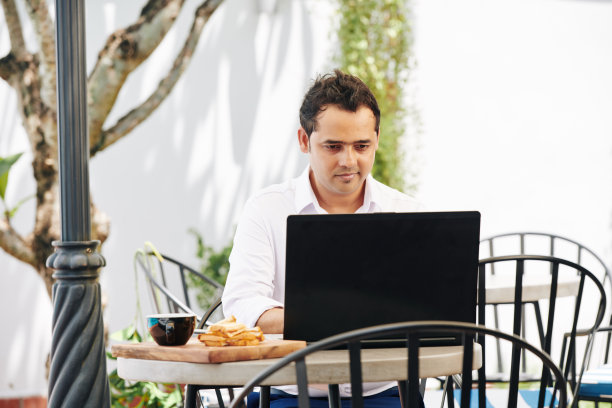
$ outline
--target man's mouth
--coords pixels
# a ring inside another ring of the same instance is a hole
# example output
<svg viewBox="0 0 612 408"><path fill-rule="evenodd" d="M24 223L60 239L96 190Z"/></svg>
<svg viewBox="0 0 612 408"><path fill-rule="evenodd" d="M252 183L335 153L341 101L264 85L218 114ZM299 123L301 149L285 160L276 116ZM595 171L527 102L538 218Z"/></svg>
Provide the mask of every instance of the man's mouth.
<svg viewBox="0 0 612 408"><path fill-rule="evenodd" d="M356 177L357 177L358 173L342 173L336 175L340 180L348 182L352 180Z"/></svg>

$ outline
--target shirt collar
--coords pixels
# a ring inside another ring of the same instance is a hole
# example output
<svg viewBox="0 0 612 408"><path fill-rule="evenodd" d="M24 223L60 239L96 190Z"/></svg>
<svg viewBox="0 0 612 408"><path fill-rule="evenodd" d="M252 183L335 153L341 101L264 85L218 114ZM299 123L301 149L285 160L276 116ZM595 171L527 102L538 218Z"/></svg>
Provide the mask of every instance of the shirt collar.
<svg viewBox="0 0 612 408"><path fill-rule="evenodd" d="M295 201L295 206L297 214L305 213L313 211L317 213L327 213L320 206L312 188L309 177L310 167L308 166L296 180ZM383 197L373 177L369 174L365 182L364 204L357 210L357 213L361 213L380 212L382 207L382 201Z"/></svg>
<svg viewBox="0 0 612 408"><path fill-rule="evenodd" d="M310 183L309 176L310 169L309 164L299 177L295 179L296 184L295 195L295 204L296 212L300 214L313 211L319 212L320 207Z"/></svg>
<svg viewBox="0 0 612 408"><path fill-rule="evenodd" d="M365 184L364 202L360 208L355 212L359 213L363 213L380 212L382 207L382 203L381 201L383 198L377 185L371 174L369 174L366 179Z"/></svg>

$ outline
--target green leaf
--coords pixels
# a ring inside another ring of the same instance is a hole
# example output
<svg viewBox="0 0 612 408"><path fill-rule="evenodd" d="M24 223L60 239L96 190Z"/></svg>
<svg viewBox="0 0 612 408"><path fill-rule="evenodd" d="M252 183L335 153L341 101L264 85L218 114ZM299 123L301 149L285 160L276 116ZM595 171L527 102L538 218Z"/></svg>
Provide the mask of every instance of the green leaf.
<svg viewBox="0 0 612 408"><path fill-rule="evenodd" d="M232 249L233 243L231 242L225 247L217 251L211 247L206 246L202 236L196 229L192 228L187 231L195 236L197 248L196 251L196 256L200 261L199 269L202 274L224 285L226 281L229 268L229 256ZM194 289L199 306L206 311L210 305L219 295L218 290L190 273L187 277L187 282L189 287Z"/></svg>
<svg viewBox="0 0 612 408"><path fill-rule="evenodd" d="M196 253L196 257L203 259L208 249L205 245L204 242L202 235L194 228L189 228L188 232L194 235L196 239L197 247Z"/></svg>
<svg viewBox="0 0 612 408"><path fill-rule="evenodd" d="M335 59L340 69L350 74L358 76L370 87L378 102L381 113L381 136L372 173L375 178L384 183L401 190L407 187L414 192L416 188L417 165L405 159L401 140L405 138L418 139L421 123L418 110L405 96L405 90L411 79L411 70L414 66L411 2L404 0L337 0L338 8L338 17L337 31L339 46ZM405 182L403 178L407 174L412 180Z"/></svg>
<svg viewBox="0 0 612 408"><path fill-rule="evenodd" d="M24 203L30 199L34 198L36 196L33 194L31 195L21 199L13 208L9 210L7 214L8 218L12 218L18 210ZM8 173L5 174L8 175Z"/></svg>
<svg viewBox="0 0 612 408"><path fill-rule="evenodd" d="M115 332L110 335L110 338L114 340L123 341L142 342L142 337L138 332L133 324L132 324L127 327L121 330Z"/></svg>
<svg viewBox="0 0 612 408"><path fill-rule="evenodd" d="M3 158L0 157L0 197L4 200L5 198L6 186L7 188L9 170L21 156L24 153L19 153Z"/></svg>
<svg viewBox="0 0 612 408"><path fill-rule="evenodd" d="M5 194L8 181L8 172L6 172L0 176L0 196L4 202L5 196Z"/></svg>

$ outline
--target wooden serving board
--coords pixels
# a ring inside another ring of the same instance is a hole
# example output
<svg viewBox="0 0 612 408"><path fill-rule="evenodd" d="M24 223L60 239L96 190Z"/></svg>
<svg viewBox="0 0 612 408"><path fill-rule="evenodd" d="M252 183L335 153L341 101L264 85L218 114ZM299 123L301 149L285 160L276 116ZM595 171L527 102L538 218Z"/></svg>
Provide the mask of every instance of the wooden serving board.
<svg viewBox="0 0 612 408"><path fill-rule="evenodd" d="M112 345L111 352L114 357L154 360L205 363L215 363L272 358L282 357L306 346L306 341L282 340L265 340L256 346L236 346L210 347L196 339L192 338L185 346L160 346L153 342L135 343Z"/></svg>

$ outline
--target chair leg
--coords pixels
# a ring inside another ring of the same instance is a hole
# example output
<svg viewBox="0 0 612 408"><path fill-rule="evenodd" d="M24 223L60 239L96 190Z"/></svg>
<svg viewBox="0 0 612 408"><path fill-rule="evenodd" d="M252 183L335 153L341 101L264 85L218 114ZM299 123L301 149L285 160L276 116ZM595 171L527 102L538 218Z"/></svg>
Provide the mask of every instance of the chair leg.
<svg viewBox="0 0 612 408"><path fill-rule="evenodd" d="M453 383L454 379L453 378L449 376L447 378L445 387L447 400L447 404L448 408L454 408L454 390Z"/></svg>
<svg viewBox="0 0 612 408"><path fill-rule="evenodd" d="M328 394L329 404L330 408L341 408L341 401L339 389L339 385L337 384L329 384L328 387ZM404 408L403 404L401 408Z"/></svg>
<svg viewBox="0 0 612 408"><path fill-rule="evenodd" d="M235 396L234 389L230 387L228 387L227 390L228 390L229 400L232 401L234 400ZM237 405L237 408L246 408L246 405L244 401L240 401Z"/></svg>
<svg viewBox="0 0 612 408"><path fill-rule="evenodd" d="M197 398L198 394L197 392L197 388L192 385L187 384L185 392L185 408L196 408L200 405L196 405L197 403Z"/></svg>
<svg viewBox="0 0 612 408"><path fill-rule="evenodd" d="M421 394L421 396L424 396L425 394L426 385L427 381L427 378L422 378L420 381L419 390Z"/></svg>
<svg viewBox="0 0 612 408"><path fill-rule="evenodd" d="M215 388L215 393L218 401L219 407L220 408L225 408L224 402L222 397L221 392L219 388Z"/></svg>
<svg viewBox="0 0 612 408"><path fill-rule="evenodd" d="M262 386L261 385L260 390L259 408L269 408L270 404L270 386Z"/></svg>
<svg viewBox="0 0 612 408"><path fill-rule="evenodd" d="M533 303L535 314L537 327L541 346L543 349L545 342L545 336L543 324L542 317L539 305L537 301Z"/></svg>
<svg viewBox="0 0 612 408"><path fill-rule="evenodd" d="M399 380L398 379L397 383L400 400L401 407L404 408L408 408L406 402L407 394L406 396L407 385L407 381Z"/></svg>
<svg viewBox="0 0 612 408"><path fill-rule="evenodd" d="M407 381L399 380L398 379L397 384L400 400L400 404L402 408L407 408L410 406L406 402L407 394L406 389L407 391ZM426 384L426 378L420 379L419 384L419 391L421 398L424 397Z"/></svg>
<svg viewBox="0 0 612 408"><path fill-rule="evenodd" d="M526 359L526 353L525 349L521 349L521 370L522 374L527 372ZM526 338L526 322L524 318L521 321L521 336L525 338ZM521 306L522 312L522 316L526 316L525 315L526 308L524 302Z"/></svg>
<svg viewBox="0 0 612 408"><path fill-rule="evenodd" d="M446 385L446 381L448 381L448 377L447 376L444 382L443 381L441 387L442 393L440 405L440 408L443 408L444 406L444 402L446 399L447 390Z"/></svg>
<svg viewBox="0 0 612 408"><path fill-rule="evenodd" d="M503 365L500 339L496 337L495 342L496 340L497 362L498 372L501 373L503 372ZM493 305L494 317L494 327L495 329L499 329L499 316L498 309L497 305Z"/></svg>

